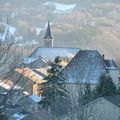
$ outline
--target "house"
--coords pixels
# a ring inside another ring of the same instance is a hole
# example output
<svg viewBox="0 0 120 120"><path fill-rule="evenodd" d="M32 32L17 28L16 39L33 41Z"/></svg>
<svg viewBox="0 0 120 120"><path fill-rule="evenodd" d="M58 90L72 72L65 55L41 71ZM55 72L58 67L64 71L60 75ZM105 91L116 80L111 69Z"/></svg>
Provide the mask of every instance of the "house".
<svg viewBox="0 0 120 120"><path fill-rule="evenodd" d="M66 78L67 78L66 83L86 83L97 84L100 76L104 73L107 72L109 72L110 76L112 77L113 81L117 83L118 81L118 70L119 70L117 66L113 60L105 60L101 54L96 50L80 50L75 56L63 70L62 72Z"/></svg>
<svg viewBox="0 0 120 120"><path fill-rule="evenodd" d="M38 106L38 102L40 102L42 98L40 97L42 96L34 95L29 95L31 96L27 96L19 100L20 101L16 104L19 106L21 106L21 110L22 109L28 113L32 113L31 114L35 112L38 112L39 110Z"/></svg>
<svg viewBox="0 0 120 120"><path fill-rule="evenodd" d="M37 66L38 65L40 70L42 68L47 69L48 69L49 65L49 63L54 61L55 58L59 56L62 58L67 58L68 60L64 67L60 73L61 74L63 75L66 80L65 81L65 85L67 88L71 93L71 94L79 96L78 95L77 90L82 84L86 83L90 83L93 89L99 81L100 76L105 73L109 73L113 80L116 85L118 84L119 80L118 81L119 75L119 69L117 65L115 64L114 60L109 59L105 59L105 56L100 54L97 50L82 50L78 48L57 48L53 47L53 37L50 24L48 21L48 24L45 36L44 38L45 46L41 48L38 47L26 60L25 62L30 64L33 67L30 69L38 69ZM35 61L42 61L42 65L38 64L39 62L36 64L34 63ZM83 86L84 88L84 85Z"/></svg>
<svg viewBox="0 0 120 120"><path fill-rule="evenodd" d="M114 62L113 60L105 60L101 54L96 50L80 50L75 56L67 65L61 72L62 76L63 75L65 79L66 77L65 84L65 85L69 92L70 90L71 98L71 99L76 98L80 97L79 96L83 91L80 92L81 88L82 87L83 87L82 90L85 90L84 89L84 83L86 83L90 84L92 89L98 84L100 76L105 73L109 73L109 74L113 80L114 83L117 84L118 84L119 80L118 77L119 79L118 73L119 75L119 70L117 66Z"/></svg>
<svg viewBox="0 0 120 120"><path fill-rule="evenodd" d="M92 120L92 117L97 119L98 120L120 120L120 95L115 95L113 96L107 96L99 98L93 102L92 101L91 106L93 103L93 112L91 114L91 119L89 120Z"/></svg>
<svg viewBox="0 0 120 120"><path fill-rule="evenodd" d="M99 98L91 102L86 105L84 105L84 108L86 108L85 114L86 115L82 117L84 118L85 117L87 116L87 118L85 119L90 120L120 120L120 96L118 95L114 96L107 96ZM65 115L58 118L56 119L59 120L78 120L79 117L77 113L78 112L76 109L75 111L71 111L71 112Z"/></svg>
<svg viewBox="0 0 120 120"><path fill-rule="evenodd" d="M5 110L5 114L7 115L8 119L9 120L32 120L30 119L35 120L46 120L51 119L49 120L54 120L54 117L49 113L45 110L39 110L38 107L38 102L40 102L41 98L40 96L32 95L28 96L26 96L21 99L17 102L17 104L11 106L7 106Z"/></svg>
<svg viewBox="0 0 120 120"><path fill-rule="evenodd" d="M100 54L97 50L81 50L78 48L57 48L53 47L53 38L50 22L48 20L48 24L44 39L45 45L43 48L39 48L39 47L26 59L29 61L32 59L34 61L39 59L40 57L43 62L43 60L48 62L53 61L54 61L55 58L59 56L63 58L65 57L69 58L68 65L67 63L64 69L63 69L61 73L65 76L66 80L66 83L85 83L87 82L93 84L97 84L99 78L103 73L108 72L111 76L114 82L117 83L118 81L118 67L113 60L105 59L105 56ZM52 43L52 44L48 44L45 42L47 42L51 43L52 40ZM40 66L39 67L40 69Z"/></svg>
<svg viewBox="0 0 120 120"><path fill-rule="evenodd" d="M91 87L94 88L99 81L100 76L104 73L109 73L113 80L116 85L118 84L119 73L119 69L115 63L114 60L109 59L105 59L103 55L102 55L96 50L82 50L78 48L57 48L53 47L53 36L51 30L50 24L49 21L44 39L45 41L44 47L40 48L39 47L28 57L23 60L23 64L24 66L17 68L16 68L15 72L16 73L11 75L14 82L21 86L22 88L30 94L37 95L39 94L40 88L38 87L40 83L47 82L43 79L48 75L47 71L50 67L50 63L54 61L55 58L59 56L60 57L65 60L61 63L64 66L60 72L59 75L63 75L64 79L65 77L65 82L64 86L66 87L70 94L71 99L73 104L77 101L80 95L84 91L79 91L79 89L84 88L84 84L87 83L91 84ZM94 102L95 107L94 111L98 112L94 116L99 120L104 118L100 118L102 113L103 116L102 109L106 110L107 111L103 111L105 120L112 118L112 120L116 120L119 116L119 102L117 103L114 102L113 98L117 99L117 97L109 98L111 97L102 97L104 98L99 98L95 101L91 103L92 107ZM22 107L25 111L25 107L29 112L36 110L35 111L38 112L36 103L29 99L29 96L27 96L19 103L23 105ZM53 106L57 116L61 115L61 112L68 112L70 109L67 111L63 111L69 106L62 103L65 103L62 100L58 101L57 106L55 105ZM69 113L69 115L62 116L63 120L70 120ZM33 113L30 117L34 118L39 119L37 115L38 113L35 115L33 111ZM58 107L59 104L62 108L59 108L61 111L57 111ZM26 115L25 120L30 118L26 118L27 116ZM62 105L65 105L63 109ZM110 118L108 118L109 116L110 113ZM37 117L37 118L34 117L34 115ZM17 115L14 116L18 116L18 113ZM25 103L30 103L28 104ZM111 113L113 112L114 114ZM113 115L115 114L116 116Z"/></svg>
<svg viewBox="0 0 120 120"><path fill-rule="evenodd" d="M8 80L3 80L5 81L0 81L0 99L1 97L0 102L0 107L4 107L2 106L5 105L5 104L9 106L10 105L15 105L19 100L25 96L26 96L26 93L28 96L28 93L22 89L23 88L17 85L14 85L14 83Z"/></svg>
<svg viewBox="0 0 120 120"><path fill-rule="evenodd" d="M23 78L19 81L23 81L21 84L24 82L24 85L21 86L25 89L23 90L27 90L25 91L29 92L29 94L33 94L36 95L40 94L40 89L39 84L44 83L42 82L46 82L46 81L42 79L46 76L47 71L46 73L44 72L43 74L43 71L39 72L41 71L37 69L35 70L28 68L30 67L26 67L24 68L16 68L16 71L18 75L19 73L22 77ZM20 82L17 83L20 85Z"/></svg>

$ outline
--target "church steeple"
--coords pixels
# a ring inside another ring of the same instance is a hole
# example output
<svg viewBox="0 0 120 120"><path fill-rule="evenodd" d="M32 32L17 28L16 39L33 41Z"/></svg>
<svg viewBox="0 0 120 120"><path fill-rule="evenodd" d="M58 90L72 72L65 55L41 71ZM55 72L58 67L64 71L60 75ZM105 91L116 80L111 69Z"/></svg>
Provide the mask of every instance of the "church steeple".
<svg viewBox="0 0 120 120"><path fill-rule="evenodd" d="M44 38L44 47L53 47L53 38L50 24L49 20L48 19L48 23L46 31Z"/></svg>

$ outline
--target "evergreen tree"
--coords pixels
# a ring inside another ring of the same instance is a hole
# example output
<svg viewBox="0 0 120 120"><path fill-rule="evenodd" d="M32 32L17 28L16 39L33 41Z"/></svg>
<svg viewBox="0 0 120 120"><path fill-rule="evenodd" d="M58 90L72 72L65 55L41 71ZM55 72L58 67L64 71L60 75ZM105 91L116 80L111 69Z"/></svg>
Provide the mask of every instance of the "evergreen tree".
<svg viewBox="0 0 120 120"><path fill-rule="evenodd" d="M103 74L100 78L100 80L94 91L94 93L95 97L106 96L114 95L116 92L116 87L113 82L113 81L109 74Z"/></svg>
<svg viewBox="0 0 120 120"><path fill-rule="evenodd" d="M59 64L60 61L59 60L55 60L59 58L56 58L52 64L51 63L51 67L48 71L48 76L44 78L46 81L46 82L42 84L43 88L42 86L42 91L41 95L42 93L42 97L43 99L39 102L41 103L39 103L42 108L49 108L51 104L55 102L56 100L60 98L64 98L66 97L68 92L67 91L64 86L64 83L65 79L60 75L58 75L60 71L62 66L60 65Z"/></svg>
<svg viewBox="0 0 120 120"><path fill-rule="evenodd" d="M0 120L8 120L7 116L2 112L1 111L0 109Z"/></svg>

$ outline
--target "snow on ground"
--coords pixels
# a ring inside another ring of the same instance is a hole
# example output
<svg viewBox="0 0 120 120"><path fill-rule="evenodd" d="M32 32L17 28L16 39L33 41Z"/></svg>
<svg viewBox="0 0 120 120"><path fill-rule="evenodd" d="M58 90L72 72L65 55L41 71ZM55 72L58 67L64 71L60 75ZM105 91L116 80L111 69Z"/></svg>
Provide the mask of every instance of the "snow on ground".
<svg viewBox="0 0 120 120"><path fill-rule="evenodd" d="M57 8L55 9L59 11L64 11L62 12L75 8L76 6L76 4L63 4L55 2L56 3L52 2L45 2L44 5L53 5Z"/></svg>
<svg viewBox="0 0 120 120"><path fill-rule="evenodd" d="M36 28L36 35L39 35L42 29L43 28Z"/></svg>
<svg viewBox="0 0 120 120"><path fill-rule="evenodd" d="M66 11L70 9L76 8L74 7L77 5L73 4L65 5L66 4L55 3L56 8L57 10Z"/></svg>
<svg viewBox="0 0 120 120"><path fill-rule="evenodd" d="M21 120L27 116L27 114L15 113L14 115L13 113L13 117L17 120Z"/></svg>
<svg viewBox="0 0 120 120"><path fill-rule="evenodd" d="M40 96L34 95L30 95L32 96L29 96L33 101L37 103L41 101L42 99L42 97Z"/></svg>

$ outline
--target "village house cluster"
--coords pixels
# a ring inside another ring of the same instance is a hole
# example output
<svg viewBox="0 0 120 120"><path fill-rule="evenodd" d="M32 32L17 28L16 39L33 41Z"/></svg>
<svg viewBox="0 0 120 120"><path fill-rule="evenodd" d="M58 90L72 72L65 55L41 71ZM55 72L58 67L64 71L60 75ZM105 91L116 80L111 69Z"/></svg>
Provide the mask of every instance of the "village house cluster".
<svg viewBox="0 0 120 120"><path fill-rule="evenodd" d="M54 36L53 38L50 22L48 21L47 29L44 38L44 47L39 47L29 56L23 59L22 63L19 67L15 69L15 77L13 74L13 79L17 78L16 77L16 73L18 75L22 75L22 81L18 83L18 86L21 86L24 91L23 92L21 96L25 95L29 95L33 101L29 101L28 98L26 98L18 104L22 103L24 108L29 108L29 112L34 111L38 111L36 102L37 103L41 99L39 95L40 95L41 87L40 85L45 82L47 82L43 79L48 75L47 70L51 67L49 63L53 62L56 57L60 57L61 61L60 63L62 67L60 71L60 75L61 73L65 78L65 82L64 84L67 89L69 92L73 103L75 103L79 97L79 94L77 90L78 87L82 87L85 83L89 83L91 86L91 88L95 88L99 81L100 76L105 73L109 73L115 85L117 86L120 84L119 77L119 67L118 67L113 59L106 59L105 55L100 53L96 50L82 50L79 48L58 48L54 47ZM97 99L94 103L96 107L95 107L94 111L97 110L98 112L96 116L98 119L96 120L100 120L104 118L104 120L118 120L120 111L120 96L116 96L114 97L108 96L110 97L102 97ZM70 120L71 116L71 114L64 114L58 119L55 120ZM16 97L14 103L17 103L16 99L20 99ZM18 90L18 94L20 95L19 90L15 89ZM92 102L90 105L94 104ZM42 113L45 114L43 110ZM75 118L76 114L74 114ZM101 116L99 115L104 114ZM53 119L52 116L51 119Z"/></svg>

